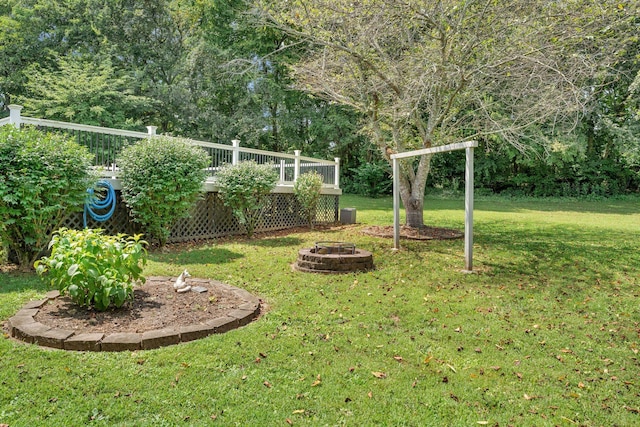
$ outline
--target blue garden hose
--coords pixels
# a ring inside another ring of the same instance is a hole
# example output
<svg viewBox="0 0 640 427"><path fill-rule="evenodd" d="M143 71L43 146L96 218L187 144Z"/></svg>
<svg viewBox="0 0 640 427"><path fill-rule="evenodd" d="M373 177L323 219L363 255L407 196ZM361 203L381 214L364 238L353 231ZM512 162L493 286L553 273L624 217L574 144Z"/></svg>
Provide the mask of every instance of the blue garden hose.
<svg viewBox="0 0 640 427"><path fill-rule="evenodd" d="M83 218L84 222L84 228L87 228L87 213L96 221L103 222L109 219L115 211L116 203L115 191L113 187L108 181L101 180L96 183L95 188L102 187L106 189L106 196L102 199L98 198L95 194L94 188L87 189L88 196L85 202ZM99 214L95 211L99 211L107 209L107 212L103 214Z"/></svg>

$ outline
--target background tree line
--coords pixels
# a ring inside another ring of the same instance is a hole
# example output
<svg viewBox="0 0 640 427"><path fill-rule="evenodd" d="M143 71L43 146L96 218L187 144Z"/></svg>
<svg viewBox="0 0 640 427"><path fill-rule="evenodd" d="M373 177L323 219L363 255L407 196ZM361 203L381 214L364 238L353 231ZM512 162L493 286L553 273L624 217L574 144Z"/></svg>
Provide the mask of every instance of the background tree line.
<svg viewBox="0 0 640 427"><path fill-rule="evenodd" d="M347 190L375 196L390 192L390 170L383 151L372 143L372 133L362 126L366 113L329 97L315 96L300 83L300 68L294 66L316 58L318 51L309 39L264 20L259 1L243 0L64 0L53 2L42 0L0 0L0 108L14 102L24 105L26 115L111 127L143 130L145 124L159 125L159 132L223 143L239 137L245 146L285 152L300 149L306 155L342 159L343 186ZM604 18L592 48L615 51L602 71L581 82L583 95L579 117L570 127L555 127L551 116L515 135L493 133L479 134L467 131L472 121L461 122L452 138L472 134L481 144L476 151L477 185L489 191L528 195L616 195L640 190L640 43L638 39L640 19L633 3L617 2ZM433 186L454 190L462 183L464 162L458 152L433 157L428 183ZM465 111L456 111L456 119L478 117L482 105L503 93L505 86L491 86ZM582 46L567 42L564 48L568 60ZM454 1L451 8L443 11L442 22L456 12ZM509 119L506 105L501 118L494 114L490 120ZM387 0L380 2L398 7L403 2ZM482 51L488 55L499 48L497 39L494 48ZM427 34L424 29L415 27L412 34ZM384 47L398 52L401 45ZM405 29L422 23L408 22Z"/></svg>

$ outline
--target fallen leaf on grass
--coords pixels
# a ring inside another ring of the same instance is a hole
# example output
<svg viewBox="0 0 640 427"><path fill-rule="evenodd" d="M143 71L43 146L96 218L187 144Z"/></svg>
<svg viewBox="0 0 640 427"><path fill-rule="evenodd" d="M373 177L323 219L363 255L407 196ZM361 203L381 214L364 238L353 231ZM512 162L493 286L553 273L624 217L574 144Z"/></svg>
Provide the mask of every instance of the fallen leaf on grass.
<svg viewBox="0 0 640 427"><path fill-rule="evenodd" d="M396 361L401 362L403 361L403 358L400 356L395 356L393 357Z"/></svg>
<svg viewBox="0 0 640 427"><path fill-rule="evenodd" d="M524 396L523 396L525 400L532 400L542 398L539 396L530 396L525 393Z"/></svg>
<svg viewBox="0 0 640 427"><path fill-rule="evenodd" d="M371 400L372 396L372 392L371 391L367 393L368 398L370 398Z"/></svg>
<svg viewBox="0 0 640 427"><path fill-rule="evenodd" d="M292 425L293 425L293 421L290 419L288 418L285 420L287 424Z"/></svg>
<svg viewBox="0 0 640 427"><path fill-rule="evenodd" d="M638 408L634 408L626 406L625 405L625 410L636 414L640 414L640 409Z"/></svg>
<svg viewBox="0 0 640 427"><path fill-rule="evenodd" d="M262 384L268 388L271 388L272 387L271 383L270 383L267 381L266 381Z"/></svg>
<svg viewBox="0 0 640 427"><path fill-rule="evenodd" d="M386 373L382 372L371 371L373 372L372 373L376 378L383 379L387 377Z"/></svg>
<svg viewBox="0 0 640 427"><path fill-rule="evenodd" d="M299 410L295 410L291 413L294 414L304 414L305 412L305 410L303 409L297 409Z"/></svg>

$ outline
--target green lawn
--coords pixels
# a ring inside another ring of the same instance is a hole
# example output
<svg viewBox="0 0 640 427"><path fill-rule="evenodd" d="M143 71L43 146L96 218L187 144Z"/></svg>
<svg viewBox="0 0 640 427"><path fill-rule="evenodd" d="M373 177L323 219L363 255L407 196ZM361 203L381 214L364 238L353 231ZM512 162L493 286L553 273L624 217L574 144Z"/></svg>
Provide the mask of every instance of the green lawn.
<svg viewBox="0 0 640 427"><path fill-rule="evenodd" d="M0 422L12 426L139 426L196 425L285 426L290 425L409 426L640 426L640 311L640 200L587 202L489 199L475 201L474 275L461 273L464 264L463 241L402 242L402 251L392 252L392 240L364 236L359 230L366 225L392 225L391 200L343 196L341 206L357 208L357 225L326 232L309 231L276 238L213 242L182 252L151 253L147 275L176 275L186 267L195 276L218 279L250 291L264 299L270 308L262 318L243 328L190 343L149 351L117 353L67 353L0 338ZM348 240L374 253L375 272L323 277L290 271L298 250L320 240ZM28 301L42 296L46 290L34 275L4 274L0 278L0 318L3 322ZM464 229L464 200L426 199L426 224Z"/></svg>

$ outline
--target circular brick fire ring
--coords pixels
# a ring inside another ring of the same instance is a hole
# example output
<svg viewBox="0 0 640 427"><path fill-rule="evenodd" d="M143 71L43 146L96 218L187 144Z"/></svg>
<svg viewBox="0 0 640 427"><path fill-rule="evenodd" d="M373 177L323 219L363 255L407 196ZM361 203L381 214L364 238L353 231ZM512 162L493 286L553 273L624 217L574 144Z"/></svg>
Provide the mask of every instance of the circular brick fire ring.
<svg viewBox="0 0 640 427"><path fill-rule="evenodd" d="M374 268L372 252L356 248L354 244L341 242L317 242L314 248L308 248L299 250L297 260L293 267L296 271L329 274L337 274L353 272L362 272L371 270Z"/></svg>

